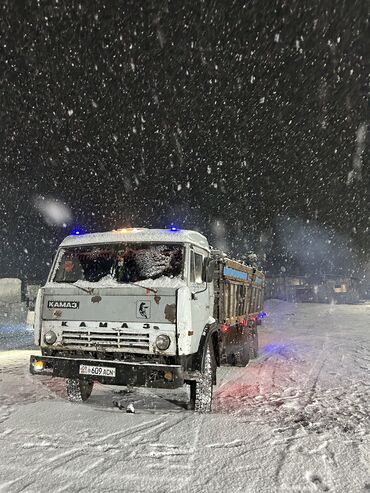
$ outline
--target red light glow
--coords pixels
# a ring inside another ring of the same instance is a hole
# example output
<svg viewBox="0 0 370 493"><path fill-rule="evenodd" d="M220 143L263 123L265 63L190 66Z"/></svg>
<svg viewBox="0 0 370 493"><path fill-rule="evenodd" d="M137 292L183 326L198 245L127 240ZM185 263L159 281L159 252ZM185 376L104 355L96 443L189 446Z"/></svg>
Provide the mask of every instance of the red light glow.
<svg viewBox="0 0 370 493"><path fill-rule="evenodd" d="M221 330L221 332L226 333L229 331L229 325L227 324L221 324L220 328Z"/></svg>

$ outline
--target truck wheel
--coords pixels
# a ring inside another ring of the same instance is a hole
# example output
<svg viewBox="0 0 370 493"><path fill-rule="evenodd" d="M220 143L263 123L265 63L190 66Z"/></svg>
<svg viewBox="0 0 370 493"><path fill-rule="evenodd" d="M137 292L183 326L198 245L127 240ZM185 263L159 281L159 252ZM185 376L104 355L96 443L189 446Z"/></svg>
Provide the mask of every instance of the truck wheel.
<svg viewBox="0 0 370 493"><path fill-rule="evenodd" d="M94 382L92 382L80 379L66 379L66 388L67 392L68 400L72 402L79 402L86 401L91 395L93 388Z"/></svg>
<svg viewBox="0 0 370 493"><path fill-rule="evenodd" d="M245 341L245 345L240 347L238 351L229 355L228 362L231 366L238 367L245 367L248 363L251 357L250 344L249 338Z"/></svg>
<svg viewBox="0 0 370 493"><path fill-rule="evenodd" d="M250 358L253 359L258 357L258 337L257 326L254 326L252 332L251 331L250 342Z"/></svg>
<svg viewBox="0 0 370 493"><path fill-rule="evenodd" d="M245 367L248 363L250 358L250 354L248 342L247 340L246 343L240 351L238 360L237 361L237 365L235 366L241 367Z"/></svg>
<svg viewBox="0 0 370 493"><path fill-rule="evenodd" d="M204 357L204 366L200 380L190 382L190 400L191 408L200 413L207 413L211 411L213 388L213 379L216 368L215 358L209 340Z"/></svg>

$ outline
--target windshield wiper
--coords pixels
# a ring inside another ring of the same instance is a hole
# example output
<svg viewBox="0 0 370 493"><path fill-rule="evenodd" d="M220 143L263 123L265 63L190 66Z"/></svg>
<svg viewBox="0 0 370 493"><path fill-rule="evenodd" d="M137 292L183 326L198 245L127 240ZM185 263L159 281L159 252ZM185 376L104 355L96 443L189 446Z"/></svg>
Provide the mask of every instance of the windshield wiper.
<svg viewBox="0 0 370 493"><path fill-rule="evenodd" d="M143 288L144 289L148 290L154 293L155 294L157 294L158 291L154 289L132 282L128 281L125 282L122 282L122 284L127 284Z"/></svg>
<svg viewBox="0 0 370 493"><path fill-rule="evenodd" d="M72 284L76 287L89 294L93 294L95 288L85 288L80 286L76 284Z"/></svg>
<svg viewBox="0 0 370 493"><path fill-rule="evenodd" d="M66 284L71 285L80 289L85 292L89 294L93 294L92 293L95 288L85 288L76 284L79 280L75 281L53 281L59 284Z"/></svg>

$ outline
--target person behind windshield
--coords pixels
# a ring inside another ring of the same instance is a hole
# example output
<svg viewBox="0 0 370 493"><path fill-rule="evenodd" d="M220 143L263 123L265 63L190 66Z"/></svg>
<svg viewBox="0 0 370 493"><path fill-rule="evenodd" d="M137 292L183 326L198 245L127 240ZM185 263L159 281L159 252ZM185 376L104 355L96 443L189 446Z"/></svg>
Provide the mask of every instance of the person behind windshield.
<svg viewBox="0 0 370 493"><path fill-rule="evenodd" d="M62 262L61 268L58 270L57 281L60 282L74 282L78 279L83 275L80 263L75 256L67 256Z"/></svg>
<svg viewBox="0 0 370 493"><path fill-rule="evenodd" d="M138 267L136 261L136 252L131 249L127 249L122 255L122 252L119 252L117 271L116 272L117 281L124 283L135 282L140 279L138 271Z"/></svg>

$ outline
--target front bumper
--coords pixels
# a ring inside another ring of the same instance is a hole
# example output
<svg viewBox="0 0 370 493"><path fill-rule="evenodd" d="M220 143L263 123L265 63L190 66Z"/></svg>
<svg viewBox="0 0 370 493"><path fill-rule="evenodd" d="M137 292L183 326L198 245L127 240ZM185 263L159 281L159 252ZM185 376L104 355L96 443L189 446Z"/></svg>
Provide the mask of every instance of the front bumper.
<svg viewBox="0 0 370 493"><path fill-rule="evenodd" d="M76 379L81 378L92 381L98 381L103 384L141 387L164 388L180 388L184 383L184 374L181 365L167 365L144 363L126 362L111 360L100 360L80 358L73 358L49 356L38 356L32 355L30 358L30 373L34 375L47 375L55 377L72 378ZM80 365L89 365L93 366L115 368L115 377L96 375L80 375ZM171 378L168 377L172 374Z"/></svg>

